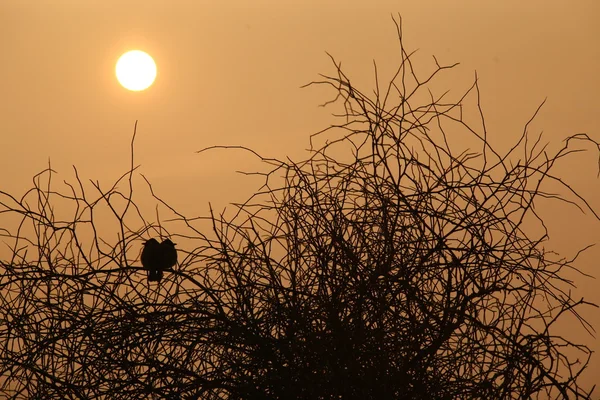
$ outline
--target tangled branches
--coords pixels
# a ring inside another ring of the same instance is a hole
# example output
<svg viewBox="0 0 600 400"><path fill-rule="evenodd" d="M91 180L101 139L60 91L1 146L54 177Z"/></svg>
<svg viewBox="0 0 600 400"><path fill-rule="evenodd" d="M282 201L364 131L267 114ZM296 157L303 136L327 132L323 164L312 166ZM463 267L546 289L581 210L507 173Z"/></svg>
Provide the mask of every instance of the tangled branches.
<svg viewBox="0 0 600 400"><path fill-rule="evenodd" d="M566 313L577 316L586 329L593 330L576 311L588 302L571 297L572 282L563 277L565 269L574 269L575 259L562 259L542 247L547 234L532 239L525 228L528 219L544 224L533 208L536 198L552 198L595 211L552 171L557 161L577 150L576 143L600 145L582 134L569 137L561 150L549 156L539 138L531 145L526 126L520 139L507 154L501 155L488 143L485 123L479 132L462 121L463 101L479 92L477 81L459 100L447 102L428 91L429 83L451 66L440 66L423 80L417 77L398 26L401 62L387 89L370 97L353 86L336 63L337 74L311 84L332 86L338 96L331 102L343 105L343 122L311 137L315 141L328 134L326 144L311 147L309 158L301 162L261 158L267 167L264 186L234 213L187 219L153 193L153 198L174 217L149 223L134 200L133 140L131 169L108 190L93 182L94 196L87 191L78 175L66 194L54 189L50 167L34 179L34 188L20 199L0 191L0 215L11 220L15 228L0 231L10 247L10 257L2 257L0 284L0 391L10 398L48 398L359 399L494 399L539 397L588 398L591 393L577 384L578 375L587 367L591 350L554 333L554 327ZM138 260L142 241L152 235L177 237L180 249L179 267L167 274L160 285L149 284ZM453 153L446 137L447 126L470 133L481 145L480 152ZM568 190L563 198L542 190L546 181L556 181ZM58 205L71 205L72 215L62 220L57 214ZM110 240L101 234L103 227L119 234ZM415 107L415 99L426 95L430 100ZM128 183L125 193L117 188L120 183Z"/></svg>

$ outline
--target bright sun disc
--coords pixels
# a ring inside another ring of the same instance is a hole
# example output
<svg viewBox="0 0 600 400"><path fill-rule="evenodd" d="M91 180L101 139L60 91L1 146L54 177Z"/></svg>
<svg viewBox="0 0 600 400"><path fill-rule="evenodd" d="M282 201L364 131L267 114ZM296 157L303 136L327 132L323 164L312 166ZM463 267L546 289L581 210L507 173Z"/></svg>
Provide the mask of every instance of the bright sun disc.
<svg viewBox="0 0 600 400"><path fill-rule="evenodd" d="M147 89L154 81L156 77L156 65L151 56L144 52L139 50L134 50L123 54L116 63L116 75L120 84L127 89L133 91L139 91Z"/></svg>

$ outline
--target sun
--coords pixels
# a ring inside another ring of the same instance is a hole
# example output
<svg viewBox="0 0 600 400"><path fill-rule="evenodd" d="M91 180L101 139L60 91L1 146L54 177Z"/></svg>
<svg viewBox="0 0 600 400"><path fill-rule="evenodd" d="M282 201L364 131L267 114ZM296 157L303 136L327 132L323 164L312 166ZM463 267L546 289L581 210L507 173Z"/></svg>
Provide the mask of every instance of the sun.
<svg viewBox="0 0 600 400"><path fill-rule="evenodd" d="M117 62L115 70L117 79L122 86L127 89L133 91L141 91L147 89L155 80L157 71L155 63L151 56L144 52L139 50L133 50L123 54Z"/></svg>

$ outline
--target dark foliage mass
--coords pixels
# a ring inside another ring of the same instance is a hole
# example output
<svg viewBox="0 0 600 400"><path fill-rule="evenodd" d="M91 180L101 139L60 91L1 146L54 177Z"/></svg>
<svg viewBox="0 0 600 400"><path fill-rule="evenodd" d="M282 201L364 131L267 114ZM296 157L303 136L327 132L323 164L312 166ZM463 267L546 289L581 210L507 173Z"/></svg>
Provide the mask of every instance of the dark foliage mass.
<svg viewBox="0 0 600 400"><path fill-rule="evenodd" d="M3 240L11 250L0 263L0 392L7 398L66 399L85 398L128 399L153 398L252 399L430 399L590 398L591 390L576 383L589 362L590 349L555 333L554 326L568 314L577 317L584 328L594 331L577 313L588 302L573 297L565 271L575 270L574 261L544 250L547 232L533 238L524 225L546 228L532 206L538 198L576 206L598 217L585 201L552 171L558 161L586 145L600 146L583 133L568 138L561 149L550 155L539 138L530 139L527 128L507 154L499 154L489 143L481 110L477 82L457 99L446 100L449 94L436 97L430 89L437 76L454 67L437 64L432 74L420 78L400 38L398 70L386 86L378 83L372 96L358 90L335 62L335 74L312 84L330 86L337 96L330 103L342 110L339 123L312 137L308 159L298 162L263 158L265 185L233 212L188 219L159 198L145 181L159 207L174 217L150 222L134 201L133 140L131 169L108 190L96 182L84 185L76 172L76 184L58 192L50 167L34 178L34 188L20 198L0 191ZM158 283L149 283L138 258L142 243L150 237L177 238L180 263ZM481 146L479 151L453 152L445 136L464 131ZM463 107L470 98L480 118L475 129L463 120ZM565 189L563 197L543 190L549 182ZM209 149L202 151L253 152L249 149ZM115 237L101 234L113 222Z"/></svg>

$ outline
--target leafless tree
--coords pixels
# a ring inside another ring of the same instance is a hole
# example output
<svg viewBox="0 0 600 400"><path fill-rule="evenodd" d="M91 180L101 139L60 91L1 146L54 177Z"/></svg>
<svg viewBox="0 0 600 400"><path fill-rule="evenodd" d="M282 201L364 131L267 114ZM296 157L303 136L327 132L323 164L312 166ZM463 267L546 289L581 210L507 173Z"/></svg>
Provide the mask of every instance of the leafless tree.
<svg viewBox="0 0 600 400"><path fill-rule="evenodd" d="M326 104L342 106L341 122L311 137L310 154L301 162L264 158L246 148L209 148L201 151L250 151L264 162L264 185L245 203L237 204L234 212L189 219L160 199L147 179L145 183L160 210L171 214L166 218L145 216L132 197L139 177L134 166L134 132L131 151L131 168L110 189L95 182L85 183L75 171L75 183L57 191L51 166L34 178L34 187L21 198L0 191L1 234L11 253L0 261L0 392L9 399L54 398L351 399L431 399L590 398L593 388L582 388L577 379L589 363L590 348L557 334L554 327L567 314L577 317L585 330L594 331L578 312L581 306L596 306L574 296L574 285L563 273L575 269L575 257L568 260L544 249L548 231L533 207L537 200L556 201L585 210L600 220L590 205L553 171L558 162L589 145L600 151L600 145L585 134L570 135L558 151L550 154L539 137L531 139L527 123L518 142L504 155L490 145L479 101L478 80L457 99L433 95L432 81L456 65L441 66L435 58L435 72L420 78L405 47L397 19L400 61L395 75L369 95L355 87L334 60L335 73L310 84L331 86L336 98ZM138 254L149 237L178 238L179 264L158 283L148 283ZM445 134L460 130L469 134L482 146L478 151L453 152ZM463 105L475 97L481 124L476 129L463 120ZM535 238L524 225L536 221L546 233ZM549 181L566 189L561 196L545 190ZM113 221L115 237L104 236L102 227Z"/></svg>

